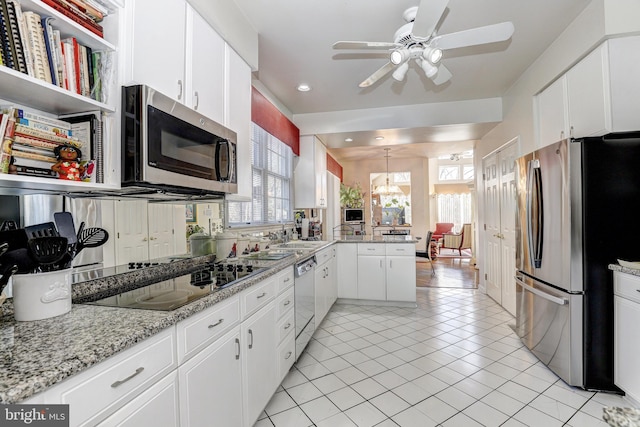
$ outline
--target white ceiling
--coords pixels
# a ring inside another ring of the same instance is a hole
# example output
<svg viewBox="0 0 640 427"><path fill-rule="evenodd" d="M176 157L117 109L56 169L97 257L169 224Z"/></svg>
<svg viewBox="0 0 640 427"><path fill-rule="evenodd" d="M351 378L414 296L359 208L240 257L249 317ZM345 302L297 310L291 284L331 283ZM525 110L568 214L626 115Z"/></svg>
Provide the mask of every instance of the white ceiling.
<svg viewBox="0 0 640 427"><path fill-rule="evenodd" d="M361 90L357 85L386 62L389 54L384 51L363 51L333 50L333 43L340 40L391 41L397 29L405 23L401 15L409 7L418 5L420 0L234 0L259 34L259 69L255 76L293 115L482 99L503 96L518 78L584 8L591 0L450 0L447 9L436 30L439 35L506 21L512 21L516 29L510 41L445 51L442 63L454 74L450 81L437 87L413 63L403 82L395 82L390 74L370 87ZM481 123L405 129L371 129L345 133L321 134L321 138L338 160L380 155L379 150L363 150L360 146L412 144L403 150L407 156L422 155L429 157L468 149L497 123ZM313 89L303 94L295 89L298 83L308 83ZM391 136L382 142L373 140L375 135ZM349 136L355 139L346 147L344 139ZM454 151L450 144L456 142Z"/></svg>

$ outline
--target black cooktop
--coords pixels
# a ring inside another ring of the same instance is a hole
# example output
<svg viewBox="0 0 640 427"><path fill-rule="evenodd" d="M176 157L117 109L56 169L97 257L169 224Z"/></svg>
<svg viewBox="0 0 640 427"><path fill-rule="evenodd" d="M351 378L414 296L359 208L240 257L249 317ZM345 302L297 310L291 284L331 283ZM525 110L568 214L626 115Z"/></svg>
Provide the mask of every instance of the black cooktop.
<svg viewBox="0 0 640 427"><path fill-rule="evenodd" d="M204 269L188 274L156 283L89 303L90 304L103 306L168 311L178 308L205 296L230 286L242 279L247 278L264 270L266 268L240 264L217 263L208 265Z"/></svg>

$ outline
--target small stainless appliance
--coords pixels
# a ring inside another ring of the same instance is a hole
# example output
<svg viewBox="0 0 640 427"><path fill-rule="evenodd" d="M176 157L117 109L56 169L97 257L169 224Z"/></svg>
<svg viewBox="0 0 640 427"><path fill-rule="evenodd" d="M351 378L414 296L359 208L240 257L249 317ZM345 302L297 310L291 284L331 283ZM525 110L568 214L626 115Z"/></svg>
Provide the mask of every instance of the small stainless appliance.
<svg viewBox="0 0 640 427"><path fill-rule="evenodd" d="M315 285L314 278L315 274L316 258L313 256L299 262L295 266L294 298L296 345L296 361L310 340L315 330L315 322L314 318L315 312Z"/></svg>
<svg viewBox="0 0 640 427"><path fill-rule="evenodd" d="M630 208L640 196L640 169L637 164L640 153L640 132L576 140L564 140L542 148L517 160L516 275L516 331L525 345L546 365L570 385L593 390L620 391L613 383L613 336L613 277L607 266L618 259L638 259L640 255L637 239L640 227L635 210ZM609 229L612 223L624 231L616 232Z"/></svg>
<svg viewBox="0 0 640 427"><path fill-rule="evenodd" d="M364 209L360 208L343 208L343 216L342 220L343 224L350 224L354 223L357 224L365 222L364 215Z"/></svg>
<svg viewBox="0 0 640 427"><path fill-rule="evenodd" d="M165 311L170 311L237 283L240 280L262 272L266 268L235 263L231 264L223 263L211 264L200 270L168 280L163 281L88 303L88 304L113 307L132 308Z"/></svg>
<svg viewBox="0 0 640 427"><path fill-rule="evenodd" d="M195 195L211 193L237 193L236 133L176 101L144 85L123 87L122 104L122 187L141 187Z"/></svg>

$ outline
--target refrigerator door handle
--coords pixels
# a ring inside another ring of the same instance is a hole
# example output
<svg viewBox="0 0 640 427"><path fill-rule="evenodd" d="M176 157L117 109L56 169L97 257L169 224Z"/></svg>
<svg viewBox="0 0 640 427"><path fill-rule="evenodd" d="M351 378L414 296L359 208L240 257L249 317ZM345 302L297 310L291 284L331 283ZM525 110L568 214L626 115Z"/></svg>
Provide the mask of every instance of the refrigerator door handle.
<svg viewBox="0 0 640 427"><path fill-rule="evenodd" d="M555 296L548 294L525 283L519 278L516 276L514 278L517 284L523 287L523 289L543 298L559 305L565 305L569 303L569 300L566 298L555 297Z"/></svg>
<svg viewBox="0 0 640 427"><path fill-rule="evenodd" d="M529 248L529 252L533 266L537 269L541 267L543 248L543 232L544 228L543 209L543 198L541 173L539 160L535 159L529 161L527 167L527 229Z"/></svg>

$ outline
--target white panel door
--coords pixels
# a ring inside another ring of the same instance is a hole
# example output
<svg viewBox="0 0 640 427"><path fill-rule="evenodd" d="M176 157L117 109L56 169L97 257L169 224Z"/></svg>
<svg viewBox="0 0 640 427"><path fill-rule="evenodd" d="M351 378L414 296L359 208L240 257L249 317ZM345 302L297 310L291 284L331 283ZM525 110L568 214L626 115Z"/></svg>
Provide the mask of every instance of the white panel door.
<svg viewBox="0 0 640 427"><path fill-rule="evenodd" d="M484 239L485 245L485 284L487 294L497 302L501 304L501 292L499 268L500 268L500 241L499 237L500 227L499 174L498 176L497 154L494 154L483 160L485 215Z"/></svg>
<svg viewBox="0 0 640 427"><path fill-rule="evenodd" d="M174 241L173 206L169 204L150 203L148 207L149 247L149 258L154 259L174 255Z"/></svg>
<svg viewBox="0 0 640 427"><path fill-rule="evenodd" d="M386 299L390 301L416 302L416 261L414 256L386 256Z"/></svg>
<svg viewBox="0 0 640 427"><path fill-rule="evenodd" d="M358 256L358 276L357 280L358 286L358 299L373 300L386 300L386 256Z"/></svg>
<svg viewBox="0 0 640 427"><path fill-rule="evenodd" d="M148 229L147 201L116 201L114 205L115 211L116 245L115 249L116 265L125 264L129 262L137 262L149 260Z"/></svg>

